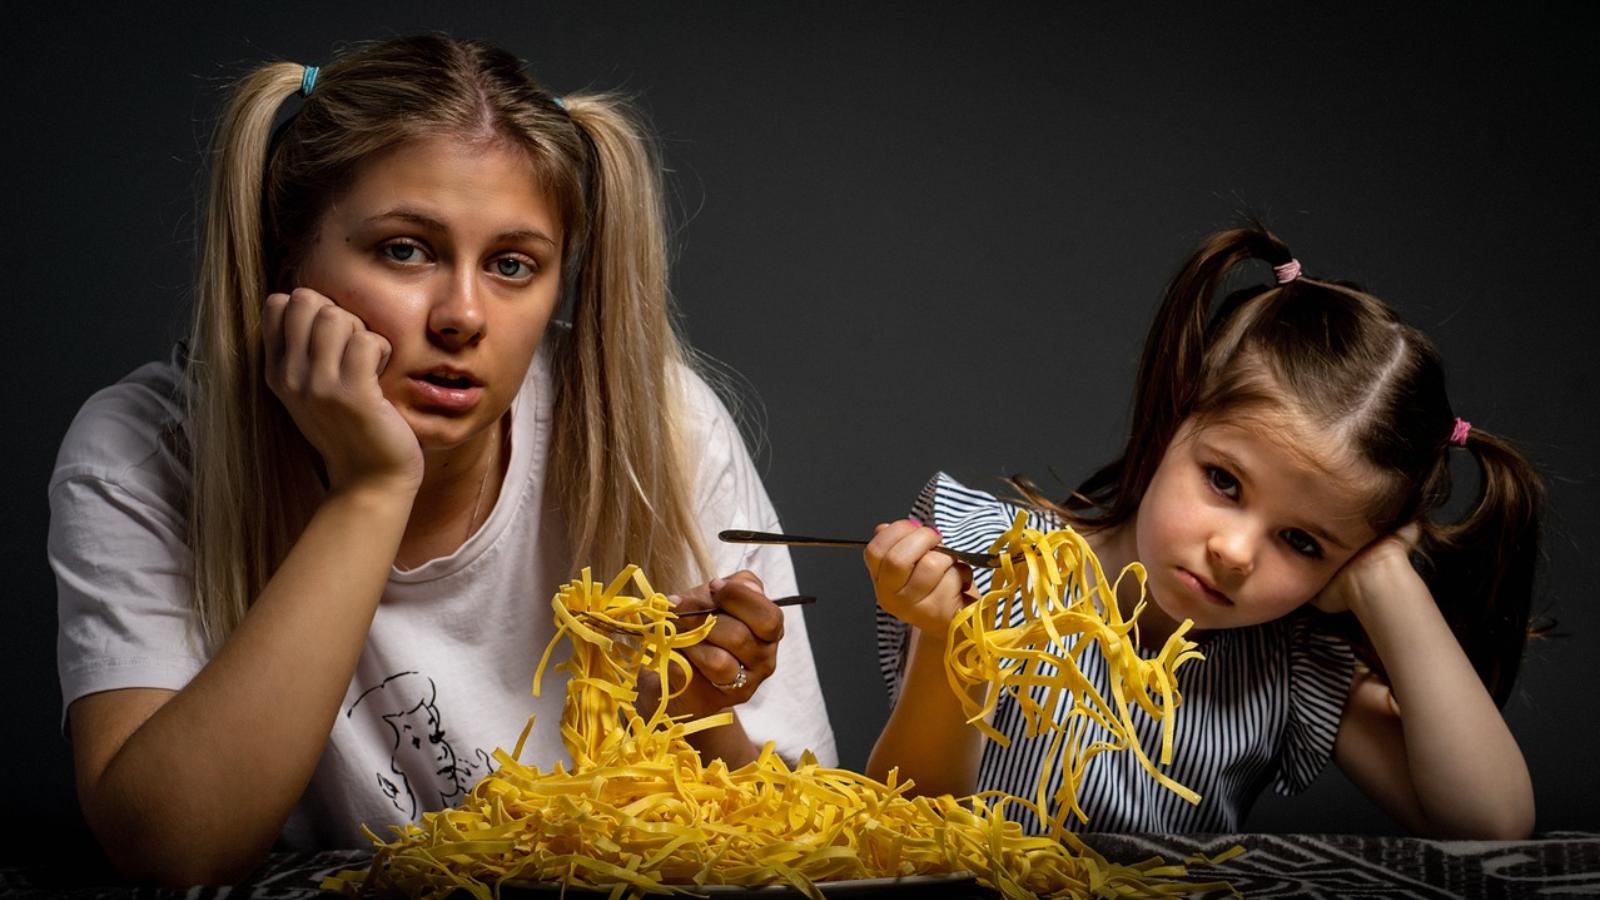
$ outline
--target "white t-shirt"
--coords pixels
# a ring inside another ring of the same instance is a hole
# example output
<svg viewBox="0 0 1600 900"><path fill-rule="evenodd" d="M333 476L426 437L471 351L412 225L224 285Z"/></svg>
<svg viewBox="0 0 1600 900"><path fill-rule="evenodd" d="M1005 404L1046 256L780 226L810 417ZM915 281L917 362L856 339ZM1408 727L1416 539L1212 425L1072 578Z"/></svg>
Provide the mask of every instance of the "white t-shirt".
<svg viewBox="0 0 1600 900"><path fill-rule="evenodd" d="M566 679L553 665L568 654L558 649L537 698L530 695L533 672L553 633L550 599L565 576L569 552L564 519L544 492L552 408L548 340L539 350L511 410L511 457L503 488L486 522L456 552L408 570L393 569L356 669L312 780L285 826L281 841L292 849L367 845L360 824L387 838L389 825L419 820L421 812L453 806L491 768L494 748L511 749L531 713L538 717L520 760L546 769L567 758L558 729ZM206 664L188 600L191 556L184 534L189 475L169 436L181 421L181 367L175 358L144 366L88 399L63 440L50 486L49 559L58 579L58 663L64 708L89 693L131 687L182 689ZM762 578L769 597L796 593L792 563L784 547L722 544L715 533L724 528L779 530L778 520L734 423L714 393L692 374L687 382L688 433L697 465L693 502L719 575L749 568ZM787 760L810 748L824 765L836 765L837 755L801 611L788 606L776 671L737 712L755 742L772 741Z"/></svg>

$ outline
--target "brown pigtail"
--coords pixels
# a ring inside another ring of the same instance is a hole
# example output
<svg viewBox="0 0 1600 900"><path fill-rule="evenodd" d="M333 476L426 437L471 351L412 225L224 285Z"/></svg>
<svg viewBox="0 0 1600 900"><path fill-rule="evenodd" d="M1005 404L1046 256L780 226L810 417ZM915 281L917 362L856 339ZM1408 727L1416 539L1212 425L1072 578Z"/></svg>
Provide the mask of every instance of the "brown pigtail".
<svg viewBox="0 0 1600 900"><path fill-rule="evenodd" d="M1132 517L1167 447L1199 394L1211 335L1208 325L1218 289L1240 265L1255 259L1278 265L1291 259L1287 246L1268 233L1257 229L1234 229L1211 236L1187 261L1169 285L1146 340L1137 377L1129 438L1122 455L1090 476L1069 499L1058 505L1045 501L1029 483L1020 480L1014 483L1030 501L1054 508L1081 526L1096 528L1114 527Z"/></svg>
<svg viewBox="0 0 1600 900"><path fill-rule="evenodd" d="M1528 634L1545 490L1541 477L1519 452L1505 440L1475 427L1467 438L1466 448L1478 463L1480 474L1478 494L1460 522L1426 524L1418 549L1427 583L1456 636L1498 704L1505 704L1517 674Z"/></svg>

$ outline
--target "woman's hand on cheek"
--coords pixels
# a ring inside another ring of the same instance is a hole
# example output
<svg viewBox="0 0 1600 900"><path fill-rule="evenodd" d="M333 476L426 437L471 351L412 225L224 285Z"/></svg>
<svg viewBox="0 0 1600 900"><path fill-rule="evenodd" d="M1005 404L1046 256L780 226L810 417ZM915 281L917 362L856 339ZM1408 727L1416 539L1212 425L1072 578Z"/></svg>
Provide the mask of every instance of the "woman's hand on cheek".
<svg viewBox="0 0 1600 900"><path fill-rule="evenodd" d="M1363 603L1381 594L1385 581L1399 575L1415 575L1409 556L1420 535L1420 526L1413 522L1389 534L1377 538L1350 558L1311 602L1317 608L1328 613L1355 612L1359 619Z"/></svg>
<svg viewBox="0 0 1600 900"><path fill-rule="evenodd" d="M264 305L262 326L267 384L285 407L299 429L322 457L332 491L363 484L415 491L423 474L423 458L416 435L395 407L383 395L377 379L388 363L391 347L385 338L367 329L362 321L312 289L298 288L289 294L269 294Z"/></svg>
<svg viewBox="0 0 1600 900"><path fill-rule="evenodd" d="M679 674L672 672L672 691L681 691L668 703L668 714L701 717L746 702L776 669L778 644L784 632L784 611L767 599L760 579L751 572L742 571L679 595L676 610L679 614L718 608L712 630L704 641L681 651L695 670L686 690L677 680ZM651 673L643 673L640 680L639 712L647 716L659 702L660 692L659 680ZM704 619L697 616L679 624L680 631L699 627Z"/></svg>

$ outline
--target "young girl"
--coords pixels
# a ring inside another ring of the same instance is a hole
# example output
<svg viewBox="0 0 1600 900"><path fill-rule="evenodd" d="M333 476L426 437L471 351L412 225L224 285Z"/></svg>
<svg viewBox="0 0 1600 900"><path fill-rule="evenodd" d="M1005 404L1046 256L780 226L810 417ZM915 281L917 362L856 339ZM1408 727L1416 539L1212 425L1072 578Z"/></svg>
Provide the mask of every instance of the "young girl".
<svg viewBox="0 0 1600 900"><path fill-rule="evenodd" d="M699 673L672 711L702 715L737 706L736 724L706 732L698 747L737 766L769 739L791 760L808 747L830 764L836 755L801 615L766 598L795 591L787 555L718 545L718 528L774 528L777 519L734 425L714 393L690 370L669 322L659 167L626 110L608 95L551 96L502 50L431 35L371 44L320 70L289 63L265 64L237 84L218 128L192 339L169 360L145 366L88 401L64 440L52 482L49 554L59 582L61 681L83 812L116 864L129 875L190 884L225 882L256 864L278 839L293 848L364 845L363 824L380 834L455 801L538 714L522 760L548 769L566 757L559 735L562 684L528 696L535 665L554 632L549 604L558 584L586 565L604 579L634 561L687 609L722 608L710 641L687 654ZM571 302L571 327L551 324L563 296ZM297 94L293 114L274 130L280 105Z"/></svg>
<svg viewBox="0 0 1600 900"><path fill-rule="evenodd" d="M1109 576L1137 559L1148 569L1148 604L1138 622L1142 647L1154 652L1183 620L1192 620L1205 658L1180 672L1177 741L1169 774L1204 798L1194 807L1150 779L1131 754L1101 754L1089 765L1079 795L1092 831L1236 832L1263 787L1290 794L1307 788L1330 757L1377 803L1412 831L1439 836L1522 837L1535 821L1530 777L1517 745L1496 707L1509 696L1526 636L1542 486L1534 471L1506 442L1453 416L1435 348L1378 299L1342 283L1306 277L1284 243L1261 229L1240 229L1214 235L1189 259L1169 288L1147 342L1137 385L1132 432L1122 456L1096 473L1065 503L1050 503L1019 481L1034 528L1074 527L1085 533ZM1010 749L984 740L965 721L943 673L946 633L965 592L986 590L992 571L967 571L933 546L982 551L1010 525L1017 507L939 474L922 490L913 519L881 526L864 553L879 605L880 658L895 706L870 758L869 773L882 778L892 766L928 794L997 789L1031 798L1048 736L1027 740L1014 701L996 708L993 725L1014 740ZM1450 494L1448 458L1452 451L1472 454L1483 484L1460 522L1442 525L1433 519ZM1272 265L1277 284L1237 292L1212 309L1220 285L1253 259ZM1090 651L1079 662L1107 696L1103 661ZM1125 579L1116 600L1126 616L1140 598L1135 579ZM1160 745L1156 723L1138 715L1144 746ZM1334 612L1349 612L1359 628L1339 629Z"/></svg>

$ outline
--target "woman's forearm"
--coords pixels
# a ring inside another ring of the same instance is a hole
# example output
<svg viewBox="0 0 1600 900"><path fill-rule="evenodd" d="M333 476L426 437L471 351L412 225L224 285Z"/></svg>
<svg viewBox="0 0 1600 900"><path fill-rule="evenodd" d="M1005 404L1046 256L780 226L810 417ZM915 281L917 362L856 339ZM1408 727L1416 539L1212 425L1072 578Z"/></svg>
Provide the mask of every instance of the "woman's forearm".
<svg viewBox="0 0 1600 900"><path fill-rule="evenodd" d="M953 692L945 671L945 642L913 628L907 665L898 700L870 756L866 775L883 781L891 768L899 768L899 781L914 780L916 785L911 794L965 796L975 789L983 739L981 731L969 724L959 698Z"/></svg>
<svg viewBox="0 0 1600 900"><path fill-rule="evenodd" d="M234 633L188 685L164 703L117 748L95 778L81 778L85 814L114 860L127 874L169 882L214 883L244 874L265 856L312 775L346 691L380 599L410 511L411 495L403 491L356 489L328 496Z"/></svg>
<svg viewBox="0 0 1600 900"><path fill-rule="evenodd" d="M1534 806L1531 778L1517 742L1422 581L1409 564L1385 567L1364 583L1351 604L1385 666L1400 715L1407 763L1423 830L1435 835L1518 838L1533 830Z"/></svg>
<svg viewBox="0 0 1600 900"><path fill-rule="evenodd" d="M750 739L739 718L736 709L728 710L734 713L733 721L727 725L712 728L689 735L685 740L700 753L703 760L720 759L731 769L736 769L756 759L761 749Z"/></svg>

